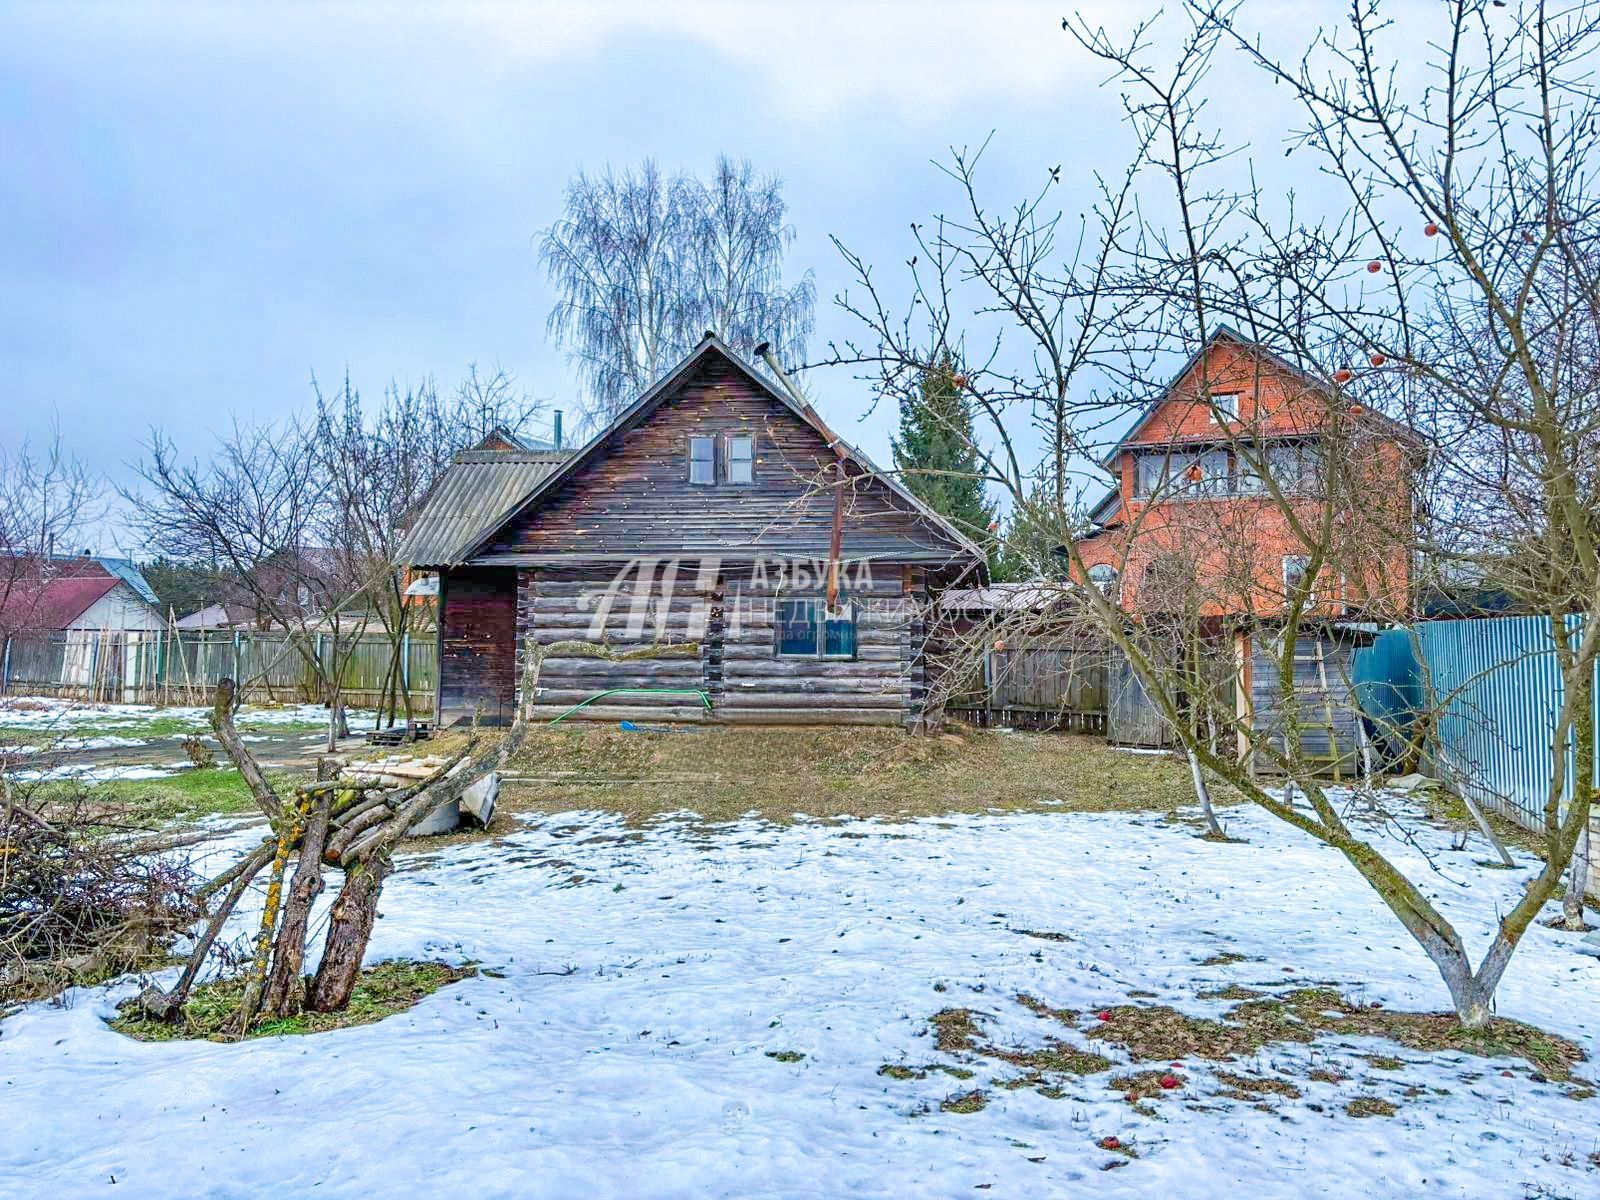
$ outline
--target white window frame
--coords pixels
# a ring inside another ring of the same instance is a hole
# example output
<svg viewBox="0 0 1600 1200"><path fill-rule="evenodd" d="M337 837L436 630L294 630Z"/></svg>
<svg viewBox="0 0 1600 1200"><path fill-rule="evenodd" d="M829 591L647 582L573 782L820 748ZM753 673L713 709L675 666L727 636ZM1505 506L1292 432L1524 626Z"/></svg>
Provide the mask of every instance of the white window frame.
<svg viewBox="0 0 1600 1200"><path fill-rule="evenodd" d="M687 459L687 482L692 486L700 487L715 486L717 479L717 438L713 435L689 435L686 451ZM696 478L696 463L704 460L696 456L696 447L703 442L709 449L709 467L706 478Z"/></svg>
<svg viewBox="0 0 1600 1200"><path fill-rule="evenodd" d="M1120 579L1117 569L1109 563L1101 563L1088 568L1087 575L1089 582L1095 586L1106 596L1115 599L1118 593L1118 586Z"/></svg>
<svg viewBox="0 0 1600 1200"><path fill-rule="evenodd" d="M1298 578L1305 579L1309 571L1310 556L1302 554L1283 555L1281 569L1286 604L1291 602L1297 588L1291 580L1291 563L1298 567ZM1305 589L1307 606L1315 604L1317 598L1316 579L1312 577Z"/></svg>
<svg viewBox="0 0 1600 1200"><path fill-rule="evenodd" d="M1242 394L1239 390L1228 392L1214 392L1210 394L1211 415L1213 421L1217 424L1240 421Z"/></svg>
<svg viewBox="0 0 1600 1200"><path fill-rule="evenodd" d="M755 438L753 434L729 433L724 436L724 481L731 486L752 486L755 482ZM735 463L744 463L748 470L748 478L738 479L734 476ZM735 445L741 442L748 444L748 454L742 458L735 454Z"/></svg>

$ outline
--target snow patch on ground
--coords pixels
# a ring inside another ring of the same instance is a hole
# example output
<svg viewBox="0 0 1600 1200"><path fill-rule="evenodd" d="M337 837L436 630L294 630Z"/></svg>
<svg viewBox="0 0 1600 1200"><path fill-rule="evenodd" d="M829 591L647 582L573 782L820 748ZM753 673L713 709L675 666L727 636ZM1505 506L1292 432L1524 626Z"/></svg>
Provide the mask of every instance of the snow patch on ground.
<svg viewBox="0 0 1600 1200"><path fill-rule="evenodd" d="M993 1087L991 1066L967 1083L937 1072L909 1082L879 1076L883 1064L939 1062L927 1018L945 1006L973 1009L994 1041L1034 1044L1059 1031L1015 1002L1017 992L1089 1013L1149 991L1149 1000L1214 1017L1226 1007L1196 994L1229 983L1275 988L1334 980L1353 998L1420 1010L1448 1006L1434 969L1342 858L1254 810L1229 809L1230 830L1247 844L1211 844L1155 815L1046 813L887 823L704 826L679 818L640 832L601 812L538 817L512 836L403 857L388 887L369 959L406 955L478 961L487 971L375 1026L238 1044L130 1042L103 1024L135 982L78 992L71 1007L29 1006L0 1025L0 1176L34 1196L470 1194L475 1197L948 1197L1086 1194L1109 1197L1502 1197L1595 1195L1600 1101L1578 1102L1531 1078L1526 1064L1411 1052L1353 1037L1268 1050L1231 1070L1286 1068L1307 1091L1269 1112L1209 1095L1211 1066L1186 1063L1189 1092L1142 1117L1105 1085L1110 1072L1073 1081L1063 1100ZM1500 1011L1564 1034L1600 1055L1600 964L1574 952L1575 937L1534 927L1501 988ZM1441 832L1425 830L1416 848L1384 836L1384 844L1480 951L1522 872L1483 872ZM1392 1119L1346 1117L1342 1105L1358 1094L1388 1095L1421 1086ZM939 1101L977 1085L990 1093L981 1112L943 1113ZM235 827L213 854L213 870L261 834ZM1311 1061L1350 1073L1346 1084L1305 1084ZM1405 1061L1400 1072L1377 1072L1357 1056L1380 1049ZM1108 1135L1140 1151L1132 1162L1095 1146ZM1069 941L1039 940L1016 930L1061 932ZM1221 950L1247 959L1205 966Z"/></svg>
<svg viewBox="0 0 1600 1200"><path fill-rule="evenodd" d="M191 766L185 762L177 762L167 765L119 765L89 766L78 764L65 764L49 768L25 769L9 772L11 778L20 782L71 780L88 783L144 780L169 777Z"/></svg>
<svg viewBox="0 0 1600 1200"><path fill-rule="evenodd" d="M209 708L196 706L170 706L92 703L49 697L11 697L0 700L0 728L65 729L86 725L135 727L142 722L170 719L191 722L202 732L208 728ZM328 713L322 705L298 704L273 707L246 705L237 714L236 723L240 729L268 729L283 726L327 725ZM376 727L376 715L374 711L351 709L347 714L352 729Z"/></svg>

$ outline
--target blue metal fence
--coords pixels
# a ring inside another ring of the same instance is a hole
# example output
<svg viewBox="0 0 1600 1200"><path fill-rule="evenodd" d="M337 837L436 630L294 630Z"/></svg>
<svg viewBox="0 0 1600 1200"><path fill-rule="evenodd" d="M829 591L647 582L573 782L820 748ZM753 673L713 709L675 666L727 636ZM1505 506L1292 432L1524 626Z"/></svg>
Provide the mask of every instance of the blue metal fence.
<svg viewBox="0 0 1600 1200"><path fill-rule="evenodd" d="M1418 623L1413 630L1389 630L1361 654L1355 670L1364 711L1381 736L1402 737L1430 699L1424 696L1424 678L1414 654L1418 649L1427 666L1438 715L1428 743L1432 772L1481 803L1531 828L1540 828L1552 778L1552 743L1564 692L1548 618L1528 616L1442 620ZM1576 770L1575 751L1569 741L1561 776L1568 790ZM1567 636L1576 639L1581 622L1574 616L1567 623ZM1596 708L1600 720L1600 675L1597 671ZM1590 768L1600 782L1600 756Z"/></svg>

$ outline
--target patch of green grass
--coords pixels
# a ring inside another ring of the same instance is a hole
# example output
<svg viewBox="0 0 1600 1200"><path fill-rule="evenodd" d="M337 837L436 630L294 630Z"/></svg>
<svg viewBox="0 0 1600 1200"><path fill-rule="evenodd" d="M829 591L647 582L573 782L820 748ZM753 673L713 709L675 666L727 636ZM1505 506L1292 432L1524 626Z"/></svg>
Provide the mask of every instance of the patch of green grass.
<svg viewBox="0 0 1600 1200"><path fill-rule="evenodd" d="M1261 961L1240 953L1231 951L1221 951L1199 961L1200 966L1217 966L1230 965L1247 961Z"/></svg>
<svg viewBox="0 0 1600 1200"><path fill-rule="evenodd" d="M250 1038L305 1034L369 1024L410 1008L440 988L477 973L474 966L457 967L440 962L397 959L385 961L363 970L346 1010L332 1013L305 1012L289 1018L260 1018L245 1035ZM122 1004L117 1017L108 1022L112 1029L141 1041L197 1040L234 1041L224 1030L241 997L245 981L240 976L199 985L193 990L178 1022L171 1024L147 1019L140 1014L135 1000Z"/></svg>
<svg viewBox="0 0 1600 1200"><path fill-rule="evenodd" d="M1015 1049L995 1048L989 1051L993 1056L1038 1075L1055 1074L1090 1075L1111 1068L1111 1059L1093 1052L1079 1049L1061 1041L1050 1041L1041 1047L1030 1049Z"/></svg>
<svg viewBox="0 0 1600 1200"><path fill-rule="evenodd" d="M988 1105L988 1095L982 1089L973 1089L945 1099L940 1104L941 1111L958 1114L969 1114L979 1112Z"/></svg>
<svg viewBox="0 0 1600 1200"><path fill-rule="evenodd" d="M900 1081L908 1081L926 1078L927 1071L913 1068L902 1064L890 1064L886 1063L879 1067L877 1074L880 1076Z"/></svg>
<svg viewBox="0 0 1600 1200"><path fill-rule="evenodd" d="M35 793L47 807L53 802L83 796L105 808L104 822L108 827L153 826L177 820L192 820L208 816L256 813L256 805L240 773L232 767L188 768L166 777L140 780L115 780L87 785L67 780L42 783ZM275 784L289 777L268 774Z"/></svg>

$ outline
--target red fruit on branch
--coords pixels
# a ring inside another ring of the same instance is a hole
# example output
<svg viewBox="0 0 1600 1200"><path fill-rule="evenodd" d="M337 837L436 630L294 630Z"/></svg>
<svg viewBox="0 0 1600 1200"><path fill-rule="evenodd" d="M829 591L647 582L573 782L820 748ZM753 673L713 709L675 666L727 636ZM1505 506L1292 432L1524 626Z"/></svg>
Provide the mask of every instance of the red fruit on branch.
<svg viewBox="0 0 1600 1200"><path fill-rule="evenodd" d="M1371 366L1380 367L1386 363L1386 356L1381 353L1373 353L1370 357Z"/></svg>
<svg viewBox="0 0 1600 1200"><path fill-rule="evenodd" d="M993 649L998 652L1003 652L1006 648L1006 642L1002 639L997 639L993 645Z"/></svg>
<svg viewBox="0 0 1600 1200"><path fill-rule="evenodd" d="M1424 232L1426 237L1433 237L1437 235L1439 231L1439 227L1434 223L1428 223L1425 227Z"/></svg>
<svg viewBox="0 0 1600 1200"><path fill-rule="evenodd" d="M1368 273L1379 273L1382 269L1382 263L1376 260L1374 260L1368 263L1367 267Z"/></svg>
<svg viewBox="0 0 1600 1200"><path fill-rule="evenodd" d="M1341 384L1350 382L1353 378L1353 372L1347 369L1339 369L1334 373L1333 378L1335 382Z"/></svg>

